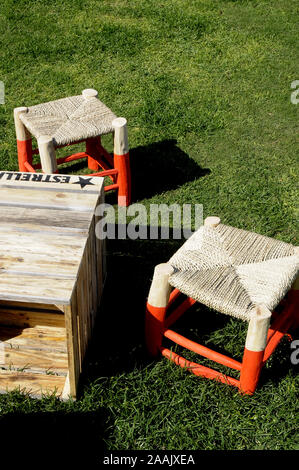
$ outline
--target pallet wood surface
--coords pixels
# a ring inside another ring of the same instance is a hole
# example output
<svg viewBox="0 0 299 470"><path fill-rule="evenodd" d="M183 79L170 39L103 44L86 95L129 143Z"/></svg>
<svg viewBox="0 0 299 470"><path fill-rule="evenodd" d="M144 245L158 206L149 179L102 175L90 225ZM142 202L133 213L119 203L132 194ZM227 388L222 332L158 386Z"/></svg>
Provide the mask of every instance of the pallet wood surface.
<svg viewBox="0 0 299 470"><path fill-rule="evenodd" d="M0 176L0 394L17 388L37 398L46 393L55 393L61 398L76 397L78 382L101 297L105 269L103 244L95 235L95 209L103 200L103 178L78 176L12 172L1 171Z"/></svg>
<svg viewBox="0 0 299 470"><path fill-rule="evenodd" d="M0 380L1 386L0 393L6 393L18 389L27 393L33 398L39 398L42 392L44 394L55 394L60 395L62 394L66 379L64 376L52 375L43 375L39 373L18 371L13 374L9 371L5 370L0 370Z"/></svg>
<svg viewBox="0 0 299 470"><path fill-rule="evenodd" d="M14 301L27 300L31 302L69 304L83 254L90 227L103 185L103 179L71 175L51 175L1 171L0 176L0 299Z"/></svg>

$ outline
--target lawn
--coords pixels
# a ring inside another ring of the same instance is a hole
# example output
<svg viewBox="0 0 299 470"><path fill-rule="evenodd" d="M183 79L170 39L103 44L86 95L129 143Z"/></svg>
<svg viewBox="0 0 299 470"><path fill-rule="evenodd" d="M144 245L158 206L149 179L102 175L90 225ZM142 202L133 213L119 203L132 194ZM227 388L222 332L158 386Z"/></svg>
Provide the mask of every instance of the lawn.
<svg viewBox="0 0 299 470"><path fill-rule="evenodd" d="M298 245L298 161L295 150L299 106L291 103L291 83L298 78L298 6L295 0L228 1L188 0L2 0L0 8L0 27L2 42L0 57L0 79L5 83L5 104L0 105L0 168L7 170L17 170L13 109L79 93L85 88L96 88L102 101L128 120L133 179L133 199L148 206L152 203L203 203L204 216L219 215L224 223L234 225ZM299 449L298 420L298 367L290 363L290 343L284 339L264 370L259 389L253 397L243 397L233 388L193 376L162 359L152 362L145 353L143 338L144 307L154 266L167 260L182 242L175 240L109 240L107 255L108 275L101 312L81 383L81 392L78 402L61 402L51 396L38 401L16 392L0 396L0 422L3 428L25 433L28 422L75 447L82 439L88 453L100 454L104 450L234 450L266 450ZM188 315L193 334L208 345L241 358L247 324L197 306ZM183 332L187 323L183 320L178 327ZM105 139L108 149L113 149L110 140ZM118 295L112 294L117 285Z"/></svg>

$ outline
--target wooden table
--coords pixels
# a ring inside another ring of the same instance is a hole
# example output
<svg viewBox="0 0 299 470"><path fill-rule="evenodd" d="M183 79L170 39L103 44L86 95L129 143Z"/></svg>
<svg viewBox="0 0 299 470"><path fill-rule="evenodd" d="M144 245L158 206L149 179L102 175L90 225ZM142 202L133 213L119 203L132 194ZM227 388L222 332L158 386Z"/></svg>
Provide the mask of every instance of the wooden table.
<svg viewBox="0 0 299 470"><path fill-rule="evenodd" d="M105 272L105 255L102 241L95 236L95 227L98 221L95 209L103 200L103 178L78 176L12 172L0 171L0 393L17 388L30 392L32 396L39 396L43 393L54 392L63 398L69 396L76 397L78 381L101 297Z"/></svg>

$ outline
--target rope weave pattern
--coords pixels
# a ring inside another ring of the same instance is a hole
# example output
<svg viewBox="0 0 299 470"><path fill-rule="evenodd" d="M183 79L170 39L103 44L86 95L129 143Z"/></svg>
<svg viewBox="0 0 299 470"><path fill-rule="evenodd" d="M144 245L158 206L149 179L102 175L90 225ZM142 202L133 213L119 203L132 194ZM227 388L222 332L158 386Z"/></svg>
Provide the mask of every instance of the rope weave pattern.
<svg viewBox="0 0 299 470"><path fill-rule="evenodd" d="M76 141L107 134L113 131L112 122L117 116L104 104L96 97L85 99L82 95L78 95L49 102L29 107L27 112L20 113L20 119L33 136L38 138L44 135L52 136L55 146L62 145L66 145Z"/></svg>
<svg viewBox="0 0 299 470"><path fill-rule="evenodd" d="M251 232L220 224L214 228L203 226L198 229L171 258L169 262L175 269L169 280L170 284L188 296L218 311L249 322L252 311L259 305L264 304L271 311L275 308L290 288L298 273L299 265L299 252L293 245Z"/></svg>

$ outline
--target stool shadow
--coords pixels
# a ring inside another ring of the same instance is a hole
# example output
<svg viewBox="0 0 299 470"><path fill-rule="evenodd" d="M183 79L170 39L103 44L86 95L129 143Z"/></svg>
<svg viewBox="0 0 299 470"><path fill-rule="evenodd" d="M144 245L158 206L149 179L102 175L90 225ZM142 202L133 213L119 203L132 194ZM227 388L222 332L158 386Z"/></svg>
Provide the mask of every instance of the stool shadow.
<svg viewBox="0 0 299 470"><path fill-rule="evenodd" d="M176 139L170 139L130 149L130 160L132 184L132 202L152 197L157 194L174 189L188 182L192 181L211 173L210 169L201 168L197 163L178 147ZM86 161L82 160L75 163L70 164L59 171L66 174L75 173L79 173L86 174L90 172L86 166ZM114 196L107 192L105 200L109 203L115 203Z"/></svg>
<svg viewBox="0 0 299 470"><path fill-rule="evenodd" d="M177 141L172 139L134 148L130 152L130 159L132 179L132 198L133 202L152 197L157 194L174 189L188 182L193 181L210 173L210 170L202 168L191 158L177 146Z"/></svg>
<svg viewBox="0 0 299 470"><path fill-rule="evenodd" d="M283 337L276 349L274 353L269 359L266 364L263 368L259 383L259 389L265 384L270 382L273 384L278 386L281 383L282 379L289 375L295 378L298 373L298 365L291 362L291 354L294 350L291 349L289 340L287 337ZM296 331L292 332L292 339L299 339L299 329L296 329Z"/></svg>
<svg viewBox="0 0 299 470"><path fill-rule="evenodd" d="M146 301L155 265L167 260L178 248L182 244L181 240L154 241L146 240L107 240L107 277L104 289L104 293L93 336L88 351L81 382L83 387L89 382L101 377L111 376L119 373L132 371L135 367L141 368L152 362L145 349L144 340L144 326Z"/></svg>

